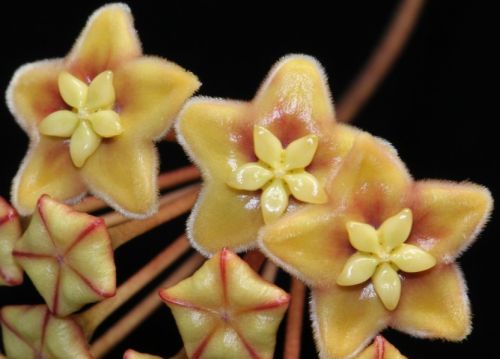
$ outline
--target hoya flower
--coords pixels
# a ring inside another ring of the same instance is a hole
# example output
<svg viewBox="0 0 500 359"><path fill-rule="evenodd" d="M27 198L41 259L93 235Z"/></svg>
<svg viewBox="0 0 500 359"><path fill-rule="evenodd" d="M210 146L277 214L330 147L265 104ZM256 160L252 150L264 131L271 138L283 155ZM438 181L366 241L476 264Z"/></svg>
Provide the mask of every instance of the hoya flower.
<svg viewBox="0 0 500 359"><path fill-rule="evenodd" d="M46 196L42 196L38 202L37 209L21 239L16 242L13 254L18 262L26 272L39 292L45 300L51 312L59 316L66 316L81 308L85 304L97 301L114 295L116 288L116 274L111 243L104 221L100 218L91 216L85 213L76 212L69 207L53 200Z"/></svg>
<svg viewBox="0 0 500 359"><path fill-rule="evenodd" d="M289 295L279 288L263 280L247 264L231 251L223 249L206 262L195 274L172 287L161 291L160 295L172 311L184 343L187 356L194 359L213 358L273 358L277 329L289 304Z"/></svg>
<svg viewBox="0 0 500 359"><path fill-rule="evenodd" d="M189 101L180 114L176 129L179 141L202 170L204 181L204 188L188 222L188 232L193 245L205 254L214 253L224 247L239 251L254 246L258 230L266 223L272 223L285 214L292 212L306 203L318 204L327 201L324 189L327 179L351 146L356 131L347 126L335 123L335 116L326 79L321 66L312 58L301 55L292 55L284 58L275 65L252 101L246 102L205 98L196 98Z"/></svg>
<svg viewBox="0 0 500 359"><path fill-rule="evenodd" d="M13 204L22 215L32 214L39 196L45 193L60 201L75 202L88 191L105 200L113 207L132 217L144 217L153 213L157 207L157 187L158 155L153 142L163 137L183 103L199 86L196 76L174 64L158 57L143 56L140 43L135 30L129 8L121 3L103 6L93 14L66 58L40 61L22 66L15 74L7 91L7 103L16 120L29 136L31 143L27 154L13 182Z"/></svg>
<svg viewBox="0 0 500 359"><path fill-rule="evenodd" d="M9 359L70 358L92 359L88 346L82 330L72 319L66 318L59 318L53 315L46 306L42 305L28 306L30 305L21 305L17 306L6 306L0 310L0 322L2 329L4 348Z"/></svg>
<svg viewBox="0 0 500 359"><path fill-rule="evenodd" d="M11 286L21 284L23 280L23 274L21 269L15 260L12 254L15 243L21 237L21 227L18 214L1 196L0 199L0 285L7 285Z"/></svg>
<svg viewBox="0 0 500 359"><path fill-rule="evenodd" d="M163 359L162 357L148 354L144 353L141 353L131 349L128 349L124 354L123 359ZM181 351L181 352L174 356L169 358L170 359L188 359L187 355L186 355L185 351Z"/></svg>
<svg viewBox="0 0 500 359"><path fill-rule="evenodd" d="M418 337L437 338L458 341L467 336L471 328L470 309L462 274L455 262L456 258L471 244L487 219L492 207L492 199L488 189L471 183L456 183L435 180L413 181L394 150L386 143L367 134L360 134L339 170L326 187L330 200L326 205L307 206L263 229L259 241L264 251L285 269L298 276L312 287L312 310L313 327L322 358L352 358L379 332L389 326Z"/></svg>

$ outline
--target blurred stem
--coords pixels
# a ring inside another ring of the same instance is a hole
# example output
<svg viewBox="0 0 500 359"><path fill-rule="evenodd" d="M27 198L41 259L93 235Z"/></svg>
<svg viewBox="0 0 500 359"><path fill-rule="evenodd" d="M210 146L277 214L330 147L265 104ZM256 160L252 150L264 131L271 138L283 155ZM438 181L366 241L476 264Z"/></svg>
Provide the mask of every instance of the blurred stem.
<svg viewBox="0 0 500 359"><path fill-rule="evenodd" d="M127 301L153 279L175 261L190 248L189 242L186 236L182 235L168 246L153 259L131 277L118 288L115 296L104 300L94 305L85 311L75 316L76 321L80 324L87 337L91 337L96 328L110 315L118 308Z"/></svg>
<svg viewBox="0 0 500 359"><path fill-rule="evenodd" d="M340 122L350 123L370 97L386 75L406 44L416 24L424 4L425 0L404 0L400 4L385 32L380 42L357 77L342 97L337 108L337 116Z"/></svg>
<svg viewBox="0 0 500 359"><path fill-rule="evenodd" d="M93 343L90 350L92 354L95 358L100 358L107 354L112 348L122 340L135 328L141 323L158 308L159 308L162 302L158 294L159 290L167 287L171 287L190 275L201 265L205 258L198 254L194 254L187 260L164 281L159 286L154 289L131 310L110 328L97 340Z"/></svg>
<svg viewBox="0 0 500 359"><path fill-rule="evenodd" d="M257 249L255 249L247 252L243 257L244 261L248 263L248 264L254 271L258 272L262 265L265 259L264 255Z"/></svg>
<svg viewBox="0 0 500 359"><path fill-rule="evenodd" d="M158 187L161 191L199 178L200 174L199 170L193 165L163 173L158 176ZM92 196L88 196L79 203L73 206L74 209L81 212L91 212L102 209L107 207L107 204L102 200Z"/></svg>
<svg viewBox="0 0 500 359"><path fill-rule="evenodd" d="M296 278L292 278L291 291L291 302L288 311L288 316L286 328L284 351L284 358L291 359L299 359L300 357L302 327L305 296L305 287L303 283Z"/></svg>
<svg viewBox="0 0 500 359"><path fill-rule="evenodd" d="M271 283L273 283L275 280L278 272L278 268L274 263L269 260L265 263L261 276L262 278Z"/></svg>
<svg viewBox="0 0 500 359"><path fill-rule="evenodd" d="M121 224L112 227L108 229L111 239L113 248L115 249L132 239L170 220L190 210L193 206L197 198L200 189L200 185L193 185L170 194L165 195L162 199L164 203L156 214L149 218L142 220L130 220Z"/></svg>

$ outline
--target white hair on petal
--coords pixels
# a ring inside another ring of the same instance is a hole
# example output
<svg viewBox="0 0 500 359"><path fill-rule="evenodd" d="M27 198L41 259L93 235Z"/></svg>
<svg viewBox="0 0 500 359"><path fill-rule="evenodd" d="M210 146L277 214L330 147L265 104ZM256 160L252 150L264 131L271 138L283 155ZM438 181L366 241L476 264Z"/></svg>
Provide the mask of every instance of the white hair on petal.
<svg viewBox="0 0 500 359"><path fill-rule="evenodd" d="M69 54L74 54L82 46L83 42L89 31L92 24L97 18L103 12L109 9L118 9L122 10L129 16L130 22L129 30L132 35L136 38L140 49L142 52L142 45L134 25L134 19L130 7L125 3L111 3L102 6L93 12L89 17L84 27L70 51ZM71 61L71 58L68 59Z"/></svg>
<svg viewBox="0 0 500 359"><path fill-rule="evenodd" d="M327 73L321 63L314 57L310 55L298 53L293 53L282 56L272 67L265 78L262 82L254 98L254 99L260 96L270 84L275 75L281 68L284 64L292 59L303 59L312 62L318 69L320 76L322 80L322 87L325 95L328 99L331 106L332 113L335 119L335 108L333 98L329 86Z"/></svg>
<svg viewBox="0 0 500 359"><path fill-rule="evenodd" d="M309 303L310 313L310 317L314 340L316 344L316 348L320 359L326 359L330 358L327 352L326 345L323 341L320 331L319 324L317 316L316 303L313 290L311 290L311 294ZM372 342L374 338L386 325L384 324L381 329L372 335L368 336L351 354L343 359L352 359L356 358L359 353L364 349Z"/></svg>

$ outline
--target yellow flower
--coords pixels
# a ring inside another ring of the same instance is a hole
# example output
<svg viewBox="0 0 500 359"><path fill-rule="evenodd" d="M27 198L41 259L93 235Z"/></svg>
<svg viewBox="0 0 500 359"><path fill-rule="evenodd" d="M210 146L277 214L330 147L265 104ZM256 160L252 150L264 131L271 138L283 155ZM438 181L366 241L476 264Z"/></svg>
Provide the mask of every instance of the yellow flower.
<svg viewBox="0 0 500 359"><path fill-rule="evenodd" d="M37 206L37 210L33 216L27 229L21 238L16 242L13 253L17 261L26 272L39 292L46 302L51 312L59 316L66 316L81 308L85 304L97 301L114 295L116 290L116 273L110 237L103 220L85 213L76 212L69 207L53 200L46 196L41 196Z"/></svg>
<svg viewBox="0 0 500 359"><path fill-rule="evenodd" d="M238 251L255 246L257 233L263 225L276 219L283 213L291 213L306 203L318 203L326 200L323 189L328 178L351 147L357 130L345 125L335 123L335 117L327 82L321 67L313 58L301 55L292 55L284 58L275 65L251 102L198 98L190 100L181 112L176 127L178 140L203 172L204 188L188 222L188 232L193 245L205 254L214 253L225 247ZM282 156L288 153L288 160Z"/></svg>
<svg viewBox="0 0 500 359"><path fill-rule="evenodd" d="M21 284L23 280L23 274L21 269L15 260L12 253L16 242L21 236L21 226L17 212L0 196L0 285L5 285L12 286Z"/></svg>
<svg viewBox="0 0 500 359"><path fill-rule="evenodd" d="M113 4L104 6L93 14L70 53L63 59L45 60L23 66L15 73L7 92L8 105L15 118L30 137L30 148L13 182L13 204L22 215L32 214L39 197L44 193L64 202L75 202L88 191L105 200L113 207L130 216L142 218L153 213L157 207L157 187L158 155L153 142L163 137L184 102L200 86L195 76L176 65L160 58L143 56L130 11L126 5Z"/></svg>
<svg viewBox="0 0 500 359"><path fill-rule="evenodd" d="M0 322L2 329L4 348L7 356L11 359L65 358L74 358L89 359L93 358L89 351L86 340L81 329L72 319L66 318L59 318L50 313L49 309L43 305L20 305L16 306L9 306L3 307L0 311Z"/></svg>
<svg viewBox="0 0 500 359"><path fill-rule="evenodd" d="M379 332L388 326L421 337L461 340L471 331L470 309L462 275L454 260L472 243L487 219L492 207L492 199L488 189L474 184L430 180L414 182L392 147L385 142L366 134L360 134L336 174L326 186L330 201L323 205L308 205L264 228L258 241L264 251L285 269L301 278L312 287L312 318L318 346L323 358L342 358L355 356Z"/></svg>
<svg viewBox="0 0 500 359"><path fill-rule="evenodd" d="M172 311L184 343L188 358L273 358L277 330L289 303L289 295L274 285L263 280L242 260L229 250L223 249L206 262L196 273L173 287L161 291L160 296Z"/></svg>

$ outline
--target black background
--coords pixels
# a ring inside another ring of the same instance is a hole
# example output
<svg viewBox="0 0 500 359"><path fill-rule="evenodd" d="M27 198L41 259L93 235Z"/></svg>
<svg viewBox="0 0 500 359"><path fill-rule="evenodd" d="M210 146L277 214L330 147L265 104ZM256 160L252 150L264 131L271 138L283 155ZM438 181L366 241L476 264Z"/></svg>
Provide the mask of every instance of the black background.
<svg viewBox="0 0 500 359"><path fill-rule="evenodd" d="M428 3L416 30L404 52L378 90L354 121L355 125L392 142L416 179L431 178L474 181L490 187L495 197L499 188L496 129L495 95L499 92L494 85L490 53L498 44L498 39L483 47L492 33L484 16L490 11L477 2L434 1ZM317 57L326 69L335 100L339 99L373 49L398 2L394 1L332 1L327 7L308 1L295 5L289 2L276 9L270 9L270 4L240 2L224 5L211 1L203 5L178 1L159 2L147 1L129 1L145 53L163 56L196 73L203 83L200 95L250 100L264 76L275 61L287 53L306 53ZM1 46L0 89L4 91L14 71L22 64L40 59L64 56L85 23L86 17L103 2L86 0L61 4L43 2L2 5L0 26ZM415 339L394 331L386 331L386 336L405 354L413 358L464 357L492 357L498 331L497 298L493 290L498 287L498 254L494 245L500 233L495 215L477 241L459 260L468 283L474 318L474 331L462 344ZM162 307L109 356L117 359L127 347L167 356L174 353L181 345L169 311ZM182 233L185 216L124 246L116 254L120 282L147 261L171 239ZM27 149L27 139L2 102L0 109L0 194L8 199L11 181ZM26 279L22 288L0 288L0 304L42 302ZM162 169L175 168L188 162L177 144L161 143L159 147L162 155ZM303 342L303 359L316 357L307 319ZM128 311L127 307L113 316L111 320ZM279 283L286 286L286 277L281 274Z"/></svg>

